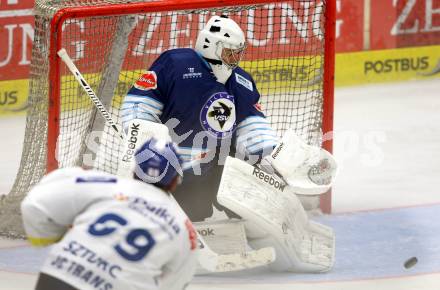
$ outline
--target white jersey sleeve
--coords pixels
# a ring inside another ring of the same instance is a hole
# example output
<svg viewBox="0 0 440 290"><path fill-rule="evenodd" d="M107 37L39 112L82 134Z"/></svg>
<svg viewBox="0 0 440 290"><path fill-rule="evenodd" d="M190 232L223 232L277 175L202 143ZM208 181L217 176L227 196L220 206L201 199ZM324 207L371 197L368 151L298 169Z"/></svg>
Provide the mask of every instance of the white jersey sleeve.
<svg viewBox="0 0 440 290"><path fill-rule="evenodd" d="M54 171L43 178L29 193L23 201L21 205L21 209L24 227L29 241L36 246L44 246L53 243L60 239L73 223L75 217L89 205L99 200L112 198L109 192L93 189L98 185L107 185L116 183L116 177L109 174L93 171L86 171L80 168L76 167L74 168L65 168ZM86 181L89 179L100 179L100 181L92 185Z"/></svg>
<svg viewBox="0 0 440 290"><path fill-rule="evenodd" d="M188 284L194 274L196 262L196 238L190 222L179 206L161 190L151 185L130 179L126 179L95 171L86 171L77 168L58 170L44 178L28 195L23 202L22 206L25 229L32 242L40 245L48 241L61 240L51 248L41 272L58 278L82 290L106 290L115 289L138 290L142 289L181 290Z"/></svg>

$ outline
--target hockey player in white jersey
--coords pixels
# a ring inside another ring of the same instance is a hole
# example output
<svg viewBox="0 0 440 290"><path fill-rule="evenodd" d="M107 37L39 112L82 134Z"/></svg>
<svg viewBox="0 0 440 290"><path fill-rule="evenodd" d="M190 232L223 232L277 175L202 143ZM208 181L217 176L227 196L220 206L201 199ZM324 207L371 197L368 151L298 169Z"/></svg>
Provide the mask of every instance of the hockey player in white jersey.
<svg viewBox="0 0 440 290"><path fill-rule="evenodd" d="M54 243L43 266L36 286L36 290L133 290L150 289L177 290L184 289L191 279L195 270L197 239L191 223L181 209L168 193L174 190L180 181L180 162L172 143L162 143L152 139L143 145L135 156L136 160L135 179L123 178L97 171L74 168L59 169L47 175L28 193L21 206L24 226L29 241L36 246L46 246Z"/></svg>

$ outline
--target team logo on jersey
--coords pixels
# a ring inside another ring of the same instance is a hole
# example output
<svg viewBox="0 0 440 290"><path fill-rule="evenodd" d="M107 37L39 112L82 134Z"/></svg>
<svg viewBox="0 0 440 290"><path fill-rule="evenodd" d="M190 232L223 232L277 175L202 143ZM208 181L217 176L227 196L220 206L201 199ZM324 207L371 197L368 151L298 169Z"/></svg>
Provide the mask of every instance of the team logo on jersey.
<svg viewBox="0 0 440 290"><path fill-rule="evenodd" d="M214 136L218 138L223 138L231 135L233 130L236 125L236 115L235 110L234 97L224 92L216 93L210 97L206 103L203 107L200 114L201 123L203 128L207 131Z"/></svg>
<svg viewBox="0 0 440 290"><path fill-rule="evenodd" d="M200 72L195 72L195 68L191 67L187 68L188 70L188 72L182 75L182 78L185 79L189 79L200 78L202 77L202 73Z"/></svg>
<svg viewBox="0 0 440 290"><path fill-rule="evenodd" d="M135 81L134 87L140 90L144 90L156 89L157 87L157 76L155 72L153 71L146 71L146 72L142 74L136 82Z"/></svg>

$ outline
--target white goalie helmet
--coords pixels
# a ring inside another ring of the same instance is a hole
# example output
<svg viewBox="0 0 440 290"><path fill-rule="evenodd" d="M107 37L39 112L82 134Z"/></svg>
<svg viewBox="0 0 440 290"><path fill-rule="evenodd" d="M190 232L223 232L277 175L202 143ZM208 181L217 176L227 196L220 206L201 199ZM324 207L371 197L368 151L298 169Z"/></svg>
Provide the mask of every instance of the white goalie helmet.
<svg viewBox="0 0 440 290"><path fill-rule="evenodd" d="M220 82L226 81L243 56L246 48L245 36L244 33L240 27L234 20L222 15L223 16L215 16L211 17L203 29L199 33L196 43L195 48L211 65L215 74Z"/></svg>

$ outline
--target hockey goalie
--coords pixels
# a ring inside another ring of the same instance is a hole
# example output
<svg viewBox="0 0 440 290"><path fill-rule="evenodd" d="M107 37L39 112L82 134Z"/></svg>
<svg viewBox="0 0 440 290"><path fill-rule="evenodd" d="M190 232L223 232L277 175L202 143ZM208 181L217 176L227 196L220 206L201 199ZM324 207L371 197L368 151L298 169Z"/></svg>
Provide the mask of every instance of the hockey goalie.
<svg viewBox="0 0 440 290"><path fill-rule="evenodd" d="M318 195L328 190L334 178L336 165L332 156L320 148L307 145L292 131L288 131L280 142L259 104L260 94L251 75L238 66L246 49L245 34L235 21L226 16L212 16L198 36L195 48L174 49L163 52L147 71L142 74L127 93L121 108L122 123L127 137L123 146L123 156L119 165L119 176L130 171L130 161L138 143L154 136L159 139L170 139L178 145L178 151L183 159L183 181L173 196L211 247L220 255L211 255L213 263L209 264L205 258L201 266L206 270L217 272L240 270L267 264L276 271L309 272L329 271L334 261L334 236L332 230L322 225L310 222L297 195ZM205 223L213 214L214 209L221 211L228 217L225 222ZM214 226L216 230L215 238L209 235ZM226 156L238 156L245 161ZM259 167L252 167L251 163L257 163Z"/></svg>
<svg viewBox="0 0 440 290"><path fill-rule="evenodd" d="M271 259L255 256L254 263L250 267L260 266L266 263L273 271L283 271L309 273L325 272L331 269L334 263L335 247L335 237L332 229L316 222L310 221L297 195L318 195L327 191L333 182L337 169L336 163L331 154L321 148L308 145L299 138L293 131L289 130L271 154L261 162L263 166L256 167L236 158L228 157L224 169L217 198L221 204L241 216L241 220L218 221L211 223L195 223L199 233L205 237L207 243L216 251L232 251L246 253L246 247L250 246L254 249L270 248L274 249L275 257ZM210 240L210 232L219 231Z"/></svg>

